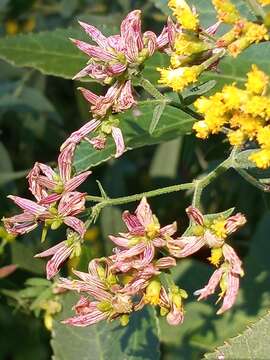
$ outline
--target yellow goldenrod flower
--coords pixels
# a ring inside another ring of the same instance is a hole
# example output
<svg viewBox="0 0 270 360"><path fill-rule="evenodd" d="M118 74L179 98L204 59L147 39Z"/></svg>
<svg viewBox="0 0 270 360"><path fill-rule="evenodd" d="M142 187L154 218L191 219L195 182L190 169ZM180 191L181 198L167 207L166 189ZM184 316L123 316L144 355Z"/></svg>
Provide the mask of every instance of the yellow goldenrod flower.
<svg viewBox="0 0 270 360"><path fill-rule="evenodd" d="M209 97L202 97L196 100L194 104L196 110L204 116L204 120L196 122L193 126L193 129L196 133L196 137L206 139L209 135L218 133L224 129L226 132L228 140L232 146L241 146L247 141L257 141L258 146L260 147L258 151L253 153L249 158L252 161L260 168L265 169L270 166L270 97L261 95L267 88L269 81L269 77L261 70L256 65L252 65L251 71L247 74L246 90L238 88L235 83L223 87L222 91L215 94ZM221 223L214 222L211 226L211 230L215 231L218 237L223 238L225 233Z"/></svg>
<svg viewBox="0 0 270 360"><path fill-rule="evenodd" d="M210 130L206 122L202 120L194 123L193 128L193 129L196 133L196 137L200 138L201 139L205 139L209 136Z"/></svg>
<svg viewBox="0 0 270 360"><path fill-rule="evenodd" d="M177 36L174 43L174 49L177 55L189 56L198 53L205 51L209 49L209 46L198 38L187 34L182 33Z"/></svg>
<svg viewBox="0 0 270 360"><path fill-rule="evenodd" d="M231 128L241 128L241 130L248 139L251 140L256 136L257 132L260 128L261 126L261 122L262 122L260 118L255 118L252 116L241 113L235 113L232 117L230 121L230 124Z"/></svg>
<svg viewBox="0 0 270 360"><path fill-rule="evenodd" d="M249 160L253 161L256 165L257 167L263 169L268 169L266 168L270 167L270 149L263 149L256 152L249 156Z"/></svg>
<svg viewBox="0 0 270 360"><path fill-rule="evenodd" d="M248 101L244 104L242 106L242 111L248 114L255 116L265 117L266 113L267 102L267 98L263 96L259 96L256 95L252 96L251 96Z"/></svg>
<svg viewBox="0 0 270 360"><path fill-rule="evenodd" d="M212 2L216 10L218 15L218 19L223 22L229 24L233 24L240 20L241 18L240 14L235 6L228 0L212 0Z"/></svg>
<svg viewBox="0 0 270 360"><path fill-rule="evenodd" d="M233 85L225 85L222 91L223 99L226 109L227 110L234 110L239 109L240 106L248 100L248 95L244 90L237 88L235 84L231 84Z"/></svg>
<svg viewBox="0 0 270 360"><path fill-rule="evenodd" d="M223 252L221 247L217 248L212 248L211 251L211 256L207 258L210 262L212 264L217 267L220 263L221 259L223 255Z"/></svg>
<svg viewBox="0 0 270 360"><path fill-rule="evenodd" d="M264 24L260 25L252 22L248 22L246 23L245 36L247 40L248 40L250 44L253 43L257 43L263 40L269 40L268 30L266 26Z"/></svg>
<svg viewBox="0 0 270 360"><path fill-rule="evenodd" d="M161 68L157 68L157 69L161 74L161 78L159 81L159 83L163 84L172 88L175 92L181 91L188 85L192 84L192 83L196 82L198 77L203 70L203 67L198 65L199 66L183 67L178 68L174 69L170 68L169 69Z"/></svg>
<svg viewBox="0 0 270 360"><path fill-rule="evenodd" d="M231 131L227 134L227 136L229 141L232 146L239 146L243 144L245 140L245 138L244 134L242 130L238 129L239 130Z"/></svg>
<svg viewBox="0 0 270 360"><path fill-rule="evenodd" d="M270 148L270 126L268 125L269 126L261 127L258 131L257 136L257 140L259 144L263 147L267 147Z"/></svg>
<svg viewBox="0 0 270 360"><path fill-rule="evenodd" d="M248 80L246 84L246 87L248 91L256 95L259 95L263 93L267 87L269 79L269 78L263 71L259 70L257 66L256 65L252 65L252 70L247 74Z"/></svg>
<svg viewBox="0 0 270 360"><path fill-rule="evenodd" d="M186 2L185 0L169 0L168 5L173 11L173 16L174 14L177 19L177 20L182 27L183 28L188 30L192 30L196 31L198 28L199 24L198 15L194 13Z"/></svg>

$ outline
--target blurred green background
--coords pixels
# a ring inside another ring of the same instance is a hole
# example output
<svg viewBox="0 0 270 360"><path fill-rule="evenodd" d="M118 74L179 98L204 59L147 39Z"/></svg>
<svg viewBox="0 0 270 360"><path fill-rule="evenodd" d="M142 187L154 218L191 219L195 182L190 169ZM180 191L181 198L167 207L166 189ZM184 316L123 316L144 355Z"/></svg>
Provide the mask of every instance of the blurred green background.
<svg viewBox="0 0 270 360"><path fill-rule="evenodd" d="M234 206L247 215L248 225L231 240L233 245L243 260L246 272L238 302L233 310L222 317L216 317L213 301L202 304L195 302L192 292L206 283L211 270L205 259L210 255L204 250L192 259L182 261L182 266L176 269L175 275L182 287L190 291L191 296L188 300L186 320L183 326L171 329L161 320L162 359L198 359L203 353L212 350L214 346L222 344L223 340L238 333L269 306L269 230L269 195L261 192L231 171L206 189L202 202L206 213L222 211ZM34 69L16 68L0 60L0 174L1 216L8 216L17 212L6 196L12 194L29 197L25 176L36 160L55 165L59 147L66 137L90 118L89 108L76 89L79 83L55 77L43 75ZM96 180L101 182L109 196L115 197L136 193L191 180L212 168L229 154L229 147L221 138L216 137L206 142L198 141L192 134L162 144L140 148L126 154L117 161L111 160L95 169L84 189L90 194L99 195ZM0 280L0 360L43 360L51 358L50 333L43 325L43 316L36 316L27 305L27 296L14 296L23 286L28 277L44 276L44 262L33 259L33 254L41 249L39 230L17 239L8 236L1 226L0 231L0 267L11 263L19 265L17 271L8 277ZM160 31L166 19L153 1L65 0L60 1L0 0L0 36L15 36L20 33L36 32L73 26L79 18L95 25L104 24L119 25L122 17L135 8L142 8L144 28ZM80 263L69 261L63 272L68 274L74 265L86 271L88 260L108 253L112 250L106 236L122 229L121 216L122 207L105 208L97 223L87 232L85 249ZM163 224L177 220L181 233L187 224L185 209L190 203L189 193L175 193L150 200L151 205ZM46 246L60 240L61 234L50 233ZM101 86L91 85L92 90L100 92ZM159 0L158 5L167 3ZM134 210L134 203L128 206Z"/></svg>

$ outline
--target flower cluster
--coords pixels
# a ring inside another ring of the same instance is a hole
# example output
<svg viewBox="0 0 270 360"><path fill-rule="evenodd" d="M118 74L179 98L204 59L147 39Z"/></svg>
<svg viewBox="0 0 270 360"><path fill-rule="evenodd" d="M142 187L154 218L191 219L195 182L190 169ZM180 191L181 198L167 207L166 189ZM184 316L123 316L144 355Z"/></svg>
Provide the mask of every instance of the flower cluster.
<svg viewBox="0 0 270 360"><path fill-rule="evenodd" d="M37 162L27 176L29 185L29 189L34 197L35 201L11 195L8 197L23 210L20 214L7 218L3 218L4 225L8 233L14 236L21 235L28 233L36 228L41 224L43 224L42 241L45 240L48 229L56 230L63 224L67 225L69 229L67 233L67 240L36 256L40 257L53 255L52 259L47 265L47 278L50 279L58 272L61 265L68 257L78 255L82 240L86 231L84 222L76 216L85 210L85 193L75 191L79 185L85 181L91 173L91 171L87 171L73 177L72 164L75 149L74 144L68 144L60 154L58 158L58 170L53 170L50 166Z"/></svg>
<svg viewBox="0 0 270 360"><path fill-rule="evenodd" d="M249 141L256 141L261 150L256 151L248 158L255 163L257 167L264 169L270 167L270 141L269 143L270 128L269 124L270 118L270 99L266 94L269 83L269 77L254 64L251 70L247 75L247 81L245 85L245 89L238 88L235 84L225 86L221 92L217 92L213 96L200 98L195 102L195 106L198 111L204 115L204 120L199 121L194 124L193 128L196 132L196 136L203 139L207 138L211 134L215 134L225 130L231 146L240 146Z"/></svg>
<svg viewBox="0 0 270 360"><path fill-rule="evenodd" d="M177 230L176 223L161 227L157 218L152 212L146 198L143 198L137 208L134 215L126 210L122 216L129 232L109 237L117 246L114 250L112 255L106 258L95 259L90 262L88 273L73 270L80 280L61 278L58 285L63 288L83 293L79 301L74 307L76 315L64 321L65 323L77 326L88 326L105 319L112 320L119 318L122 325L126 325L132 312L140 310L146 305L159 306L161 315L166 317L169 324L174 325L182 324L184 317L183 301L188 296L185 290L178 287L167 272L176 265L176 259L188 257L204 246L208 246L212 252L210 260L217 268L204 288L196 291L194 295L199 295L199 300L207 297L213 293L219 283L221 288L220 299L223 298L223 303L217 314L220 314L229 309L234 304L239 286L239 277L244 275L240 260L231 246L225 243L227 236L234 232L246 222L245 217L239 213L230 217L204 217L198 209L190 207L186 210L193 224L189 230L189 235L185 234L178 238L174 236Z"/></svg>
<svg viewBox="0 0 270 360"><path fill-rule="evenodd" d="M175 91L181 91L188 85L196 82L199 75L213 63L206 60L213 55L212 51L213 47L207 33L205 35L200 29L198 16L195 9L191 9L188 5L185 0L170 0L168 4L176 18L177 23L173 23L172 19L168 18L167 26L166 30L168 34L168 44L164 50L170 57L170 68L157 68L161 75L159 83L171 87Z"/></svg>
<svg viewBox="0 0 270 360"><path fill-rule="evenodd" d="M82 140L88 141L95 149L99 150L105 148L107 137L112 135L116 145L116 152L115 157L121 156L125 149L124 140L119 125L119 120L116 114L131 108L136 102L133 96L131 78L139 74L143 67L143 63L158 50L163 48L167 42L167 33L163 31L158 38L155 33L148 31L142 33L141 28L141 14L140 10L134 10L128 14L126 18L122 21L120 29L120 34L106 37L95 27L83 22L79 22L85 31L98 46L91 45L82 41L71 39L76 46L90 57L86 67L73 77L77 79L88 76L104 85L111 85L104 96L99 96L87 89L83 88L79 88L85 98L90 104L93 120L71 135L67 142L74 141L78 143ZM90 139L86 136L95 131L95 135Z"/></svg>
<svg viewBox="0 0 270 360"><path fill-rule="evenodd" d="M252 22L241 16L236 7L228 0L212 0L214 6L217 12L218 22L207 29L203 30L199 22L198 16L194 7L191 9L185 0L171 0L167 3L173 11L176 20L175 24L169 17L167 26L168 40L168 45L163 49L170 55L170 64L169 68L157 68L161 75L159 83L172 88L176 92L181 91L187 86L196 82L199 76L203 71L208 70L215 69L219 61L226 51L226 49L231 56L235 57L252 44L267 40L269 40L268 29L264 24L259 24ZM219 38L214 37L221 23L233 25L233 28Z"/></svg>

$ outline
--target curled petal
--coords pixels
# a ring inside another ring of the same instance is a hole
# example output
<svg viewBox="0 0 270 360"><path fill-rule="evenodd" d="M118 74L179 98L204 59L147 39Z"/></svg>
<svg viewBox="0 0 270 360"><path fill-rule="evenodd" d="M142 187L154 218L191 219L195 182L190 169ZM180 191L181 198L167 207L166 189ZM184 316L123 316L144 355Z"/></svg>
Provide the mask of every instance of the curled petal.
<svg viewBox="0 0 270 360"><path fill-rule="evenodd" d="M145 230L138 218L134 215L132 214L128 211L124 211L122 215L122 218L126 225L128 229L132 234L143 235L144 235Z"/></svg>
<svg viewBox="0 0 270 360"><path fill-rule="evenodd" d="M194 292L194 295L199 296L198 299L199 300L200 300L204 299L213 294L221 279L223 274L223 270L224 269L220 268L216 270L215 270L211 277L210 278L208 284L203 288Z"/></svg>
<svg viewBox="0 0 270 360"><path fill-rule="evenodd" d="M135 212L135 213L141 224L145 227L147 227L151 222L152 224L153 216L150 206L147 201L146 197L143 197L138 206Z"/></svg>
<svg viewBox="0 0 270 360"><path fill-rule="evenodd" d="M78 48L89 56L98 60L104 61L105 62L110 61L115 59L115 56L111 53L99 47L91 45L83 41L78 40L74 39L70 39Z"/></svg>
<svg viewBox="0 0 270 360"><path fill-rule="evenodd" d="M34 215L38 216L44 213L45 212L47 212L47 208L43 206L39 205L34 202L30 200L26 199L16 196L9 195L8 198L9 198L15 202L19 207L28 212Z"/></svg>
<svg viewBox="0 0 270 360"><path fill-rule="evenodd" d="M186 210L188 216L190 220L194 222L198 225L199 225L203 226L204 222L203 218L203 214L201 213L199 209L195 208L196 207L189 206Z"/></svg>
<svg viewBox="0 0 270 360"><path fill-rule="evenodd" d="M176 260L172 257L166 256L168 257L163 257L157 260L155 264L156 268L161 269L167 269L176 266Z"/></svg>
<svg viewBox="0 0 270 360"><path fill-rule="evenodd" d="M118 237L120 236L116 237L111 235L109 235L110 240L114 242L117 245L121 247L128 248L129 244L129 240L128 239L123 237Z"/></svg>
<svg viewBox="0 0 270 360"><path fill-rule="evenodd" d="M68 226L70 227L78 233L83 238L85 234L86 230L85 225L83 221L73 216L66 216L64 219L64 223Z"/></svg>
<svg viewBox="0 0 270 360"><path fill-rule="evenodd" d="M58 207L58 211L61 216L65 217L70 215L71 216L78 214L84 210L85 208L85 193L75 192L68 192L63 195L59 203Z"/></svg>
<svg viewBox="0 0 270 360"><path fill-rule="evenodd" d="M63 241L55 246L41 253L35 255L35 257L43 257L52 256L52 257L47 263L46 267L47 279L49 280L55 276L59 271L61 267L61 265L66 261L64 260L68 259L72 252L74 247L72 246L67 246L65 241Z"/></svg>
<svg viewBox="0 0 270 360"><path fill-rule="evenodd" d="M180 308L180 309L173 304L170 311L166 317L166 319L169 325L177 326L178 325L183 323L184 319L184 313L182 308Z"/></svg>
<svg viewBox="0 0 270 360"><path fill-rule="evenodd" d="M166 226L160 229L160 235L165 236L171 236L175 234L177 230L177 225L176 221L174 222L173 223Z"/></svg>
<svg viewBox="0 0 270 360"><path fill-rule="evenodd" d="M160 35L157 38L157 45L158 49L161 49L168 45L169 41L168 32L168 28L165 26L162 31Z"/></svg>
<svg viewBox="0 0 270 360"><path fill-rule="evenodd" d="M72 308L76 313L78 315L84 315L90 312L93 310L91 306L91 301L87 298L85 296L81 296L79 300Z"/></svg>
<svg viewBox="0 0 270 360"><path fill-rule="evenodd" d="M234 250L230 245L226 244L224 244L224 245L222 248L223 255L226 261L230 264L231 268L230 269L233 273L238 274L242 277L244 273L242 267L242 262Z"/></svg>
<svg viewBox="0 0 270 360"><path fill-rule="evenodd" d="M71 143L64 147L64 148L60 153L58 157L58 164L60 175L61 178L64 183L70 180L71 176L72 167L72 163L75 149L75 144Z"/></svg>
<svg viewBox="0 0 270 360"><path fill-rule="evenodd" d="M120 63L116 63L116 64L109 65L106 69L106 72L108 76L115 76L119 75L125 71L128 65Z"/></svg>
<svg viewBox="0 0 270 360"><path fill-rule="evenodd" d="M170 254L178 258L181 258L189 256L196 252L200 249L205 245L205 241L203 237L191 236L184 236L177 239L169 239L167 243L167 246L169 250Z"/></svg>
<svg viewBox="0 0 270 360"><path fill-rule="evenodd" d="M243 226L246 222L246 218L243 214L239 213L235 214L235 215L228 218L225 225L227 233L230 234L236 231L239 227Z"/></svg>
<svg viewBox="0 0 270 360"><path fill-rule="evenodd" d="M101 122L99 120L93 119L92 120L88 122L78 130L72 133L66 141L62 144L61 149L60 147L61 152L63 151L65 147L71 144L78 144L85 136L94 131L97 129Z"/></svg>
<svg viewBox="0 0 270 360"><path fill-rule="evenodd" d="M94 93L91 91L82 87L79 87L78 90L80 90L85 99L90 103L95 105L98 101L99 100L99 96Z"/></svg>
<svg viewBox="0 0 270 360"><path fill-rule="evenodd" d="M127 250L124 250L118 253L117 256L117 260L124 260L131 257L138 255L143 252L146 248L146 244L142 242L134 246Z"/></svg>
<svg viewBox="0 0 270 360"><path fill-rule="evenodd" d="M125 84L121 90L119 95L116 101L115 100L114 108L113 106L114 111L119 112L124 111L131 108L132 106L136 104L136 102L133 96L132 91L131 82L129 79Z"/></svg>
<svg viewBox="0 0 270 360"><path fill-rule="evenodd" d="M112 126L112 136L114 140L116 146L116 150L115 157L116 158L120 157L124 152L125 150L125 146L123 136L121 131L120 128Z"/></svg>
<svg viewBox="0 0 270 360"><path fill-rule="evenodd" d="M88 314L76 316L69 318L63 321L62 322L62 323L79 327L83 327L92 325L104 320L108 317L108 314L106 312L102 312L96 308L92 310Z"/></svg>
<svg viewBox="0 0 270 360"><path fill-rule="evenodd" d="M23 212L22 214L19 214L9 218L3 218L2 220L4 224L6 231L11 234L15 236L18 235L22 235L31 231L35 229L38 225L36 217L32 214L27 212Z"/></svg>
<svg viewBox="0 0 270 360"><path fill-rule="evenodd" d="M80 21L79 22L79 23L84 29L89 36L101 47L105 49L108 47L107 38L95 27L84 22Z"/></svg>
<svg viewBox="0 0 270 360"><path fill-rule="evenodd" d="M149 243L148 245L147 243L145 250L139 255L139 259L136 259L133 264L133 267L139 269L143 268L150 264L153 260L155 255L155 247L152 245L154 244Z"/></svg>
<svg viewBox="0 0 270 360"><path fill-rule="evenodd" d="M143 37L146 42L149 55L150 56L152 56L156 50L157 48L157 39L156 34L151 31L148 31L143 34Z"/></svg>
<svg viewBox="0 0 270 360"><path fill-rule="evenodd" d="M74 177L68 181L66 182L65 187L65 191L67 192L71 192L74 190L87 179L89 175L91 175L92 172L90 171L86 171Z"/></svg>
<svg viewBox="0 0 270 360"><path fill-rule="evenodd" d="M228 272L227 277L227 290L224 297L223 301L222 306L217 312L218 316L219 315L223 313L232 307L235 303L239 288L239 276L234 274L230 272Z"/></svg>
<svg viewBox="0 0 270 360"><path fill-rule="evenodd" d="M99 150L101 150L105 148L106 144L106 137L96 136L98 137L95 137L91 139L85 138L85 140L89 142L94 148L94 149Z"/></svg>
<svg viewBox="0 0 270 360"><path fill-rule="evenodd" d="M100 64L89 64L75 75L72 80L76 80L86 76L89 76L97 80L98 81L104 81L108 76L105 66Z"/></svg>

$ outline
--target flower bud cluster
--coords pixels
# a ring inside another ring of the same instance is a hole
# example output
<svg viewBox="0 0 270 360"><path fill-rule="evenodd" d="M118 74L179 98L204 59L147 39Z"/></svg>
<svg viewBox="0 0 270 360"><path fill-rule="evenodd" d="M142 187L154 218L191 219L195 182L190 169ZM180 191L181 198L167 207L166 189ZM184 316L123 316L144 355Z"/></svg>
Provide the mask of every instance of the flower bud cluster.
<svg viewBox="0 0 270 360"><path fill-rule="evenodd" d="M58 286L66 289L76 291L83 294L79 301L74 307L76 315L64 321L65 323L77 326L88 326L105 319L112 320L119 318L122 325L126 325L132 312L140 310L147 304L159 307L161 316L166 316L167 322L172 325L177 325L182 323L184 319L184 311L183 302L188 296L185 290L178 287L167 272L176 265L176 259L188 257L204 246L210 247L212 253L209 261L217 267L208 284L202 289L195 292L199 296L199 300L211 295L219 283L221 290L220 298L223 298L223 303L217 314L220 314L229 309L234 304L239 286L239 278L243 273L240 260L231 246L225 243L227 236L234 232L247 221L241 213L228 217L216 217L212 220L208 217L204 217L198 209L189 206L187 212L193 224L189 230L189 235L185 234L178 238L173 237L177 230L176 223L161 227L157 218L152 212L146 198L143 197L134 214L126 211L121 215L129 231L115 236L108 236L117 246L108 258L95 259L90 262L88 273L73 270L80 280L61 278Z"/></svg>
<svg viewBox="0 0 270 360"><path fill-rule="evenodd" d="M267 169L270 165L270 141L269 143L270 128L269 124L270 120L270 99L267 95L269 80L268 76L255 65L252 65L251 71L247 75L247 79L244 90L233 84L224 86L223 90L209 97L202 97L197 100L194 105L197 110L204 115L204 120L199 121L194 124L193 128L196 132L196 136L205 140L211 134L216 134L225 130L230 144L234 146L240 146L244 144L248 141L256 141L260 149L250 155L249 159L255 163L258 168Z"/></svg>

